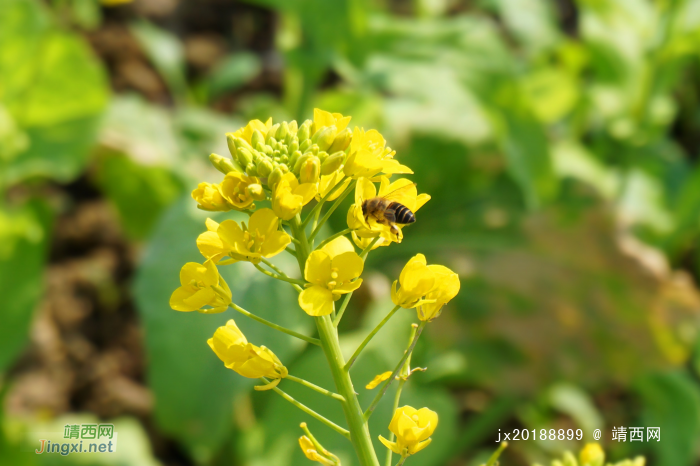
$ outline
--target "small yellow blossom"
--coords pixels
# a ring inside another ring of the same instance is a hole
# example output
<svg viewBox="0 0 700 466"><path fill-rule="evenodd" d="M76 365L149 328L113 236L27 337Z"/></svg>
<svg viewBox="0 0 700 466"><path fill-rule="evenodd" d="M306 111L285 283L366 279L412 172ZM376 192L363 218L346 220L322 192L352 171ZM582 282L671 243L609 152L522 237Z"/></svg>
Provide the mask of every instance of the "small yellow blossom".
<svg viewBox="0 0 700 466"><path fill-rule="evenodd" d="M351 119L350 115L346 117L339 113L332 113L316 108L314 111L314 129L318 130L323 127L335 126L338 132L343 131L348 125Z"/></svg>
<svg viewBox="0 0 700 466"><path fill-rule="evenodd" d="M366 132L362 128L355 127L349 147L349 155L343 169L345 174L356 179L363 177L372 177L380 173L389 175L394 174L411 174L414 172L409 168L400 164L393 158L396 152L385 146L386 142L381 134L377 131L373 129Z"/></svg>
<svg viewBox="0 0 700 466"><path fill-rule="evenodd" d="M605 454L603 450L599 444L593 442L585 445L583 449L581 450L579 455L581 466L603 466L605 458Z"/></svg>
<svg viewBox="0 0 700 466"><path fill-rule="evenodd" d="M329 193L333 188L345 178L342 184L328 197L327 201L332 201L338 198L345 190L352 180L351 178L346 178L343 173L340 169L328 175L322 175L319 184L319 191L316 196L316 200L318 201Z"/></svg>
<svg viewBox="0 0 700 466"><path fill-rule="evenodd" d="M258 119L250 121L245 127L239 129L233 133L227 133L227 135L231 134L232 136L241 138L251 145L252 136L255 130L259 131L265 136L272 125L272 118L270 118L264 123Z"/></svg>
<svg viewBox="0 0 700 466"><path fill-rule="evenodd" d="M201 182L195 190L193 190L191 196L198 204L198 208L208 211L228 211L234 207L225 199L221 193L219 185L212 184L205 182Z"/></svg>
<svg viewBox="0 0 700 466"><path fill-rule="evenodd" d="M360 287L362 280L358 278L361 274L365 263L356 252L347 237L341 236L330 242L320 249L312 252L307 259L305 266L305 278L309 283L299 296L298 300L301 308L308 314L312 316L321 316L330 314L334 308L334 302L342 295L353 291Z"/></svg>
<svg viewBox="0 0 700 466"><path fill-rule="evenodd" d="M422 321L431 321L439 316L444 305L454 298L458 293L460 289L460 283L459 276L454 272L448 268L441 265L429 265L428 267L433 273L435 277L435 286L425 297L425 301L417 307L417 312L418 318Z"/></svg>
<svg viewBox="0 0 700 466"><path fill-rule="evenodd" d="M428 267L424 254L418 254L409 260L402 270L398 281L393 282L391 295L392 300L395 304L407 309L413 308L423 303L421 299L429 293L435 288L436 280L435 273ZM402 285L397 289L398 284Z"/></svg>
<svg viewBox="0 0 700 466"><path fill-rule="evenodd" d="M317 192L317 183L308 183L300 184L296 177L291 173L286 173L276 185L272 201L272 207L277 216L284 220L290 220L300 212L303 206L312 200Z"/></svg>
<svg viewBox="0 0 700 466"><path fill-rule="evenodd" d="M388 371L374 377L374 379L367 384L365 388L369 390L376 388L380 383L390 378L392 371Z"/></svg>
<svg viewBox="0 0 700 466"><path fill-rule="evenodd" d="M321 463L325 466L340 466L340 462L338 458L323 448L320 453L309 437L303 436L299 438L300 446L304 454L309 460Z"/></svg>
<svg viewBox="0 0 700 466"><path fill-rule="evenodd" d="M259 263L263 257L270 258L282 252L292 242L288 234L279 228L279 219L270 208L258 209L250 218L247 226L243 223L239 224L232 220L226 220L220 224L210 219L206 223L208 231L200 235L197 240L197 245L200 251L206 258L216 262L227 256L236 261L249 261L255 264Z"/></svg>
<svg viewBox="0 0 700 466"><path fill-rule="evenodd" d="M236 171L232 171L227 174L219 186L219 190L222 196L235 208L240 210L245 209L254 209L253 200L264 200L265 196L259 178L246 175Z"/></svg>
<svg viewBox="0 0 700 466"><path fill-rule="evenodd" d="M402 231L403 225L396 224L399 231L398 235L392 233L391 227L377 221L376 217L369 215L366 220L362 208L363 201L379 196L383 197L389 195L392 201L400 203L415 213L431 198L428 194L417 194L416 188L410 180L402 178L390 183L388 177L382 176L378 194L374 183L365 177L358 180L355 191L355 201L348 211L347 220L348 227L354 230L357 236L361 238L374 238L379 236L385 240L382 244L387 245L393 242L401 243L403 236Z"/></svg>
<svg viewBox="0 0 700 466"><path fill-rule="evenodd" d="M231 301L231 292L227 284L219 274L213 261L208 260L203 264L191 262L184 265L180 272L180 278L181 286L172 293L170 300L170 306L175 310L185 312L197 311L203 313L218 313L226 310ZM205 305L212 308L203 309Z"/></svg>
<svg viewBox="0 0 700 466"><path fill-rule="evenodd" d="M249 343L237 326L235 321L231 319L226 324L216 330L213 337L207 340L208 345L224 363L226 367L247 378L257 378L266 377L274 380L269 384L262 387L254 387L259 390L272 388L278 384L280 380L288 375L288 371L273 352L264 346L259 347Z"/></svg>
<svg viewBox="0 0 700 466"><path fill-rule="evenodd" d="M404 457L415 454L429 445L432 440L430 437L433 433L438 424L438 414L427 408L423 408L419 410L409 406L404 406L396 410L389 426L389 430L396 435L396 442L391 442L383 437L379 436L380 441L393 452Z"/></svg>

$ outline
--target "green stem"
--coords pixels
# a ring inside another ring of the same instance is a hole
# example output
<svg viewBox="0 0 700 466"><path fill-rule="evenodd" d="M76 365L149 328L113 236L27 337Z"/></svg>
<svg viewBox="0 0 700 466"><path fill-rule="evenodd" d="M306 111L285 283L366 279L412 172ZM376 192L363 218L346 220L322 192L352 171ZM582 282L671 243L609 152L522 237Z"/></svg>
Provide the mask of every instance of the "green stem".
<svg viewBox="0 0 700 466"><path fill-rule="evenodd" d="M310 415L347 438L350 438L350 432L334 423L328 419L299 402L283 391L276 387L272 388L272 390L279 394L286 400L306 413ZM261 380L267 384L271 383L262 376Z"/></svg>
<svg viewBox="0 0 700 466"><path fill-rule="evenodd" d="M338 312L336 317L334 317L333 322L333 326L337 327L347 307L353 292L351 292L346 294L343 302Z"/></svg>
<svg viewBox="0 0 700 466"><path fill-rule="evenodd" d="M257 264L253 264L255 268L264 274L278 280L287 282L292 284L298 292L303 291L299 285L304 285L304 282L275 274L264 269Z"/></svg>
<svg viewBox="0 0 700 466"><path fill-rule="evenodd" d="M386 392L389 386L402 368L405 362L410 356L427 322L421 322L411 343L389 378L382 386L379 392L375 397L371 404L364 413L365 420L369 419L381 399Z"/></svg>
<svg viewBox="0 0 700 466"><path fill-rule="evenodd" d="M322 218L316 227L309 236L308 240L311 242L320 231L322 227L335 210L339 207L342 202L352 191L356 185L356 181L352 181L349 185L347 189L336 199L334 203L331 207Z"/></svg>
<svg viewBox="0 0 700 466"><path fill-rule="evenodd" d="M305 341L314 345L321 346L321 343L319 339L313 338L299 333L268 321L260 317L253 314L237 305L233 303L230 303L229 306L234 309L240 313L257 321L274 329L284 333L295 337Z"/></svg>
<svg viewBox="0 0 700 466"><path fill-rule="evenodd" d="M316 391L326 396L333 398L342 402L345 402L345 398L340 395L325 389L305 380L291 375L287 375L284 380L290 380L298 383L306 387Z"/></svg>
<svg viewBox="0 0 700 466"><path fill-rule="evenodd" d="M377 333L390 319L400 308L397 304L386 316L370 333L359 346L353 354L345 366L344 370L348 372L361 352Z"/></svg>
<svg viewBox="0 0 700 466"><path fill-rule="evenodd" d="M365 259L368 254L377 242L378 242L380 238L379 236L375 238L374 238L366 248L361 251L360 256L363 260Z"/></svg>
<svg viewBox="0 0 700 466"><path fill-rule="evenodd" d="M398 462L396 466L402 466L408 457L409 456L404 456L406 457L402 457L400 461Z"/></svg>
<svg viewBox="0 0 700 466"><path fill-rule="evenodd" d="M350 227L346 229L338 232L332 235L325 239L320 243L316 249L320 249L321 248L330 242L339 237L352 232L353 231Z"/></svg>
<svg viewBox="0 0 700 466"><path fill-rule="evenodd" d="M350 433L350 438L361 466L380 466L374 449L367 424L351 380L348 373L343 370L345 363L341 350L336 329L333 325L329 316L315 317L322 348L327 359L338 393L345 398L346 402L342 404L345 416ZM310 249L306 234L298 216L290 222L293 233L300 241L297 258L300 268L303 274L306 261L310 253Z"/></svg>
<svg viewBox="0 0 700 466"><path fill-rule="evenodd" d="M410 372L410 354L402 367L398 387L394 399L392 414L396 412L399 404L403 386L405 384ZM409 345L413 341L417 329L417 325L413 323L409 339ZM392 451L388 448L385 464L385 466L391 466L392 456ZM393 432L389 431L388 438L390 442L394 442L395 436Z"/></svg>
<svg viewBox="0 0 700 466"><path fill-rule="evenodd" d="M345 177L339 181L317 204L307 216L301 224L302 227L305 228L310 220L316 215L317 211L320 211L323 205L328 199L331 195L335 193L343 184L346 181L347 177Z"/></svg>

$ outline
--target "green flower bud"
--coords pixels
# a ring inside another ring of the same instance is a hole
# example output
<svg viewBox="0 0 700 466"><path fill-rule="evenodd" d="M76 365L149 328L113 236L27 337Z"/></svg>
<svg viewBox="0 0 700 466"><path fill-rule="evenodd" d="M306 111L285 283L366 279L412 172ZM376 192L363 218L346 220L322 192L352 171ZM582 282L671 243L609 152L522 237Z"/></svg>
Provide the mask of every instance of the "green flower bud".
<svg viewBox="0 0 700 466"><path fill-rule="evenodd" d="M246 141L243 139L239 137L234 137L234 142L237 149L243 147L249 150L250 151L254 150L252 146Z"/></svg>
<svg viewBox="0 0 700 466"><path fill-rule="evenodd" d="M283 174L286 173L290 172L289 171L288 165L284 163L281 163L278 168L280 168L282 170Z"/></svg>
<svg viewBox="0 0 700 466"><path fill-rule="evenodd" d="M289 158L287 154L283 153L280 157L280 163L285 163L289 161Z"/></svg>
<svg viewBox="0 0 700 466"><path fill-rule="evenodd" d="M299 149L302 153L305 153L311 146L313 144L311 140L309 139L307 139L303 141L300 146Z"/></svg>
<svg viewBox="0 0 700 466"><path fill-rule="evenodd" d="M209 158L213 166L218 170L224 174L226 174L231 171L243 172L242 168L238 164L232 160L228 158L212 153Z"/></svg>
<svg viewBox="0 0 700 466"><path fill-rule="evenodd" d="M265 138L259 130L255 129L251 137L251 145L256 148L257 148L259 144L264 144Z"/></svg>
<svg viewBox="0 0 700 466"><path fill-rule="evenodd" d="M266 142L267 145L274 148L278 144L278 140L276 138L272 137L273 138L268 138L268 140Z"/></svg>
<svg viewBox="0 0 700 466"><path fill-rule="evenodd" d="M292 134L293 135L297 133L298 129L298 125L296 120L292 120L288 125L288 129L291 135Z"/></svg>
<svg viewBox="0 0 700 466"><path fill-rule="evenodd" d="M309 149L309 151L315 155L317 155L320 151L320 149L318 145L313 143Z"/></svg>
<svg viewBox="0 0 700 466"><path fill-rule="evenodd" d="M300 183L315 183L318 181L320 174L320 162L318 158L313 155L305 160L302 164L300 168L300 174L299 179Z"/></svg>
<svg viewBox="0 0 700 466"><path fill-rule="evenodd" d="M275 168L269 176L267 180L267 184L270 189L274 190L277 184L280 180L282 176L284 173L281 168L282 167L277 166L279 167Z"/></svg>
<svg viewBox="0 0 700 466"><path fill-rule="evenodd" d="M297 150L298 151L294 151L289 159L289 166L293 167L297 161L302 155L301 151Z"/></svg>
<svg viewBox="0 0 700 466"><path fill-rule="evenodd" d="M275 138L279 141L283 140L289 134L289 130L288 123L283 121L280 125L279 129L276 133Z"/></svg>
<svg viewBox="0 0 700 466"><path fill-rule="evenodd" d="M310 129L312 122L311 120L306 120L300 127L297 133L297 137L300 142L301 143L309 138L311 134Z"/></svg>
<svg viewBox="0 0 700 466"><path fill-rule="evenodd" d="M252 163L254 159L253 153L245 147L239 146L237 149L237 153L238 161L241 166L245 166L247 171L248 165Z"/></svg>
<svg viewBox="0 0 700 466"><path fill-rule="evenodd" d="M245 172L250 176L257 176L256 164L252 163L252 162L246 165L246 167Z"/></svg>
<svg viewBox="0 0 700 466"><path fill-rule="evenodd" d="M329 155L328 153L324 151L320 151L317 155L317 156L322 164Z"/></svg>
<svg viewBox="0 0 700 466"><path fill-rule="evenodd" d="M341 167L342 164L344 163L346 154L341 151L339 151L329 156L322 162L321 173L323 175L328 175L334 172Z"/></svg>
<svg viewBox="0 0 700 466"><path fill-rule="evenodd" d="M319 146L320 150L326 150L330 148L334 141L337 134L337 129L334 125L329 126L321 129L312 137L312 141L316 143Z"/></svg>
<svg viewBox="0 0 700 466"><path fill-rule="evenodd" d="M287 149L289 154L290 153L291 154L298 150L299 150L299 145L298 141L293 141L288 145Z"/></svg>
<svg viewBox="0 0 700 466"><path fill-rule="evenodd" d="M344 151L349 145L351 141L352 137L352 132L350 128L346 128L336 135L334 140L328 150L329 153L333 153L339 151Z"/></svg>
<svg viewBox="0 0 700 466"><path fill-rule="evenodd" d="M226 136L228 148L232 157L237 160L237 156L236 154L237 150L234 137L232 134L227 134Z"/></svg>
<svg viewBox="0 0 700 466"><path fill-rule="evenodd" d="M266 194L263 188L260 184L250 184L247 188L249 194L254 200L261 201L266 199Z"/></svg>
<svg viewBox="0 0 700 466"><path fill-rule="evenodd" d="M269 158L265 157L261 157L257 162L256 166L258 175L262 177L266 177L271 174L274 168L273 163Z"/></svg>
<svg viewBox="0 0 700 466"><path fill-rule="evenodd" d="M266 145L263 146L263 151L267 156L272 155L274 151L272 147L271 146L266 144Z"/></svg>
<svg viewBox="0 0 700 466"><path fill-rule="evenodd" d="M307 154L304 154L300 157L296 161L293 167L293 172L297 175L299 174L302 166L308 159L313 158L317 158L314 154L310 153L305 153Z"/></svg>
<svg viewBox="0 0 700 466"><path fill-rule="evenodd" d="M274 125L268 130L266 138L266 143L269 144L269 140L276 137L276 134L279 128L280 128L280 124L279 123Z"/></svg>

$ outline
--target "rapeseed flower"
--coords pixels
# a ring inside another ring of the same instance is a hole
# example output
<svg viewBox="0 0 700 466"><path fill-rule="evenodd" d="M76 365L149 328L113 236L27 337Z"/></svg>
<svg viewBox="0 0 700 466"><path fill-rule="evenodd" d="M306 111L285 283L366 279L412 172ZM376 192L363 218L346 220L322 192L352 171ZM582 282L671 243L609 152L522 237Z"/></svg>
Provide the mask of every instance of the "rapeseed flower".
<svg viewBox="0 0 700 466"><path fill-rule="evenodd" d="M276 186L272 198L272 208L279 218L285 220L289 220L296 216L306 204L312 200L317 192L317 183L306 183L300 184L296 177L291 173L285 173Z"/></svg>
<svg viewBox="0 0 700 466"><path fill-rule="evenodd" d="M175 310L185 312L197 311L203 313L219 313L225 311L231 302L232 294L227 284L219 274L214 261L208 260L202 264L191 262L185 264L180 271L180 278L181 286L172 293L170 300L170 306ZM211 307L204 310L205 306Z"/></svg>
<svg viewBox="0 0 700 466"><path fill-rule="evenodd" d="M404 457L415 454L429 445L432 440L430 437L435 430L438 424L438 414L427 408L423 408L419 410L409 406L404 406L396 410L389 426L389 430L396 435L396 441L392 442L379 435L379 438L382 443L393 452Z"/></svg>
<svg viewBox="0 0 700 466"><path fill-rule="evenodd" d="M231 319L226 324L216 330L212 338L207 340L208 345L224 363L226 367L247 378L258 378L265 377L273 380L270 384L255 388L259 390L271 389L279 383L280 379L288 376L288 371L273 352L264 346L259 347L249 343L237 326L235 321Z"/></svg>
<svg viewBox="0 0 700 466"><path fill-rule="evenodd" d="M319 452L318 448L313 443L310 438L305 435L299 438L299 444L304 454L309 460L321 463L325 466L339 466L340 462L336 456L324 449Z"/></svg>
<svg viewBox="0 0 700 466"><path fill-rule="evenodd" d="M208 231L200 235L197 240L197 245L200 251L206 258L218 263L223 258L227 256L234 261L247 261L257 264L264 258L270 258L282 252L292 242L288 234L279 228L279 219L271 209L265 208L258 210L251 215L247 227L244 222L240 225L232 220L226 220L220 224L210 219L206 221Z"/></svg>
<svg viewBox="0 0 700 466"><path fill-rule="evenodd" d="M256 130L261 132L264 135L266 135L268 130L272 127L272 118L270 118L264 123L258 119L250 121L245 127L239 129L233 133L227 133L227 135L231 135L234 137L240 138L246 141L250 145L252 145L252 136Z"/></svg>
<svg viewBox="0 0 700 466"><path fill-rule="evenodd" d="M448 268L441 265L429 265L428 267L435 277L435 286L430 292L426 294L424 302L417 307L417 312L418 318L422 321L431 321L439 316L444 305L454 298L458 293L460 289L460 285L459 276L454 272Z"/></svg>
<svg viewBox="0 0 700 466"><path fill-rule="evenodd" d="M605 454L603 450L599 444L593 442L585 445L583 449L580 451L579 456L581 466L603 466L605 458Z"/></svg>
<svg viewBox="0 0 700 466"><path fill-rule="evenodd" d="M234 206L229 203L223 196L218 185L205 182L201 182L198 186L191 194L192 198L198 203L198 208L208 211L230 211Z"/></svg>
<svg viewBox="0 0 700 466"><path fill-rule="evenodd" d="M265 195L259 180L257 177L249 176L236 171L233 171L226 174L223 181L219 184L219 190L224 199L237 210L254 209L253 200L265 200Z"/></svg>
<svg viewBox="0 0 700 466"><path fill-rule="evenodd" d="M391 226L380 222L372 215L365 216L362 207L364 201L378 196L383 197L388 195L392 200L403 205L415 214L431 197L427 194L418 194L414 183L407 179L402 178L390 183L388 177L382 176L380 180L380 187L378 192L373 182L367 178L359 178L355 190L355 201L348 210L347 221L348 227L354 230L358 238L374 238L379 236L385 240L381 243L386 246L392 242L400 243L403 237L402 231L403 225L397 224L398 234L392 233Z"/></svg>
<svg viewBox="0 0 700 466"><path fill-rule="evenodd" d="M351 119L351 116L344 116L339 113L332 113L316 108L314 111L313 128L317 131L324 127L334 126L339 133L346 129Z"/></svg>
<svg viewBox="0 0 700 466"><path fill-rule="evenodd" d="M392 300L395 304L407 309L413 308L418 306L423 303L423 298L435 288L436 278L434 271L427 264L424 254L418 254L409 260L402 270L398 281L394 281L391 293ZM400 283L400 288L396 287Z"/></svg>
<svg viewBox="0 0 700 466"><path fill-rule="evenodd" d="M349 240L345 237L341 236L330 242L320 249L312 252L307 259L305 266L305 279L309 282L299 296L298 301L301 308L308 314L312 316L321 316L331 314L334 308L334 302L342 295L353 291L360 287L362 280L358 278L361 274L365 263L356 252Z"/></svg>
<svg viewBox="0 0 700 466"><path fill-rule="evenodd" d="M343 169L346 175L356 179L363 177L372 177L380 173L389 175L394 174L411 174L414 172L409 168L400 164L393 158L396 152L385 146L386 142L381 134L377 131L373 129L365 132L362 128L355 127L349 147L349 154Z"/></svg>

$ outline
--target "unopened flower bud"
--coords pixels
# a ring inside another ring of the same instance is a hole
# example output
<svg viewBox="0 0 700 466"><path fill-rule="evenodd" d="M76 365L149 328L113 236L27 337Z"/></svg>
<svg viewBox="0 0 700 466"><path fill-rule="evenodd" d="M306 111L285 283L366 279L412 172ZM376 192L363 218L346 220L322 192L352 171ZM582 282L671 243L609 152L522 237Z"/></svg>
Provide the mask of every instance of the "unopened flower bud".
<svg viewBox="0 0 700 466"><path fill-rule="evenodd" d="M298 150L299 150L299 145L298 141L293 141L288 145L287 149L289 154L291 154Z"/></svg>
<svg viewBox="0 0 700 466"><path fill-rule="evenodd" d="M257 175L262 177L266 177L270 175L274 169L272 161L266 157L260 157L256 165L257 169Z"/></svg>
<svg viewBox="0 0 700 466"><path fill-rule="evenodd" d="M280 166L274 169L270 175L268 177L267 184L270 189L274 191L275 187L282 177L284 173Z"/></svg>
<svg viewBox="0 0 700 466"><path fill-rule="evenodd" d="M298 150L293 152L289 159L288 165L291 167L294 167L299 158L302 156L302 152Z"/></svg>
<svg viewBox="0 0 700 466"><path fill-rule="evenodd" d="M299 128L297 132L298 141L299 139L300 143L302 143L310 137L310 128L312 124L312 120L306 120Z"/></svg>
<svg viewBox="0 0 700 466"><path fill-rule="evenodd" d="M328 153L324 151L320 151L317 155L322 164L325 161L329 154Z"/></svg>
<svg viewBox="0 0 700 466"><path fill-rule="evenodd" d="M282 163L277 167L280 168L282 170L283 174L286 173L290 172L289 171L288 165L286 163Z"/></svg>
<svg viewBox="0 0 700 466"><path fill-rule="evenodd" d="M326 150L330 148L334 141L337 134L337 129L334 124L330 126L321 129L312 137L312 141L318 145L321 150Z"/></svg>
<svg viewBox="0 0 700 466"><path fill-rule="evenodd" d="M274 125L268 130L266 138L266 143L269 144L269 142L272 138L276 138L278 129L280 128L280 124L279 123Z"/></svg>
<svg viewBox="0 0 700 466"><path fill-rule="evenodd" d="M245 172L250 176L257 176L257 173L256 166L254 163L250 162L250 163L246 165L246 167Z"/></svg>
<svg viewBox="0 0 700 466"><path fill-rule="evenodd" d="M237 149L235 143L235 139L233 135L231 134L227 134L226 136L228 148L232 157L237 160Z"/></svg>
<svg viewBox="0 0 700 466"><path fill-rule="evenodd" d="M308 153L306 153L297 159L293 167L293 173L297 174L297 176L300 172L302 166L308 159L313 158L317 158L314 154Z"/></svg>
<svg viewBox="0 0 700 466"><path fill-rule="evenodd" d="M235 171L242 172L243 170L232 160L228 158L212 153L209 158L213 166L222 173L226 174L231 171Z"/></svg>
<svg viewBox="0 0 700 466"><path fill-rule="evenodd" d="M588 443L581 451L579 456L580 462L582 466L602 466L605 460L605 456L604 452L598 443Z"/></svg>
<svg viewBox="0 0 700 466"><path fill-rule="evenodd" d="M265 138L262 133L258 130L257 129L253 131L251 138L251 145L257 149L258 148L258 144L262 144L261 145L265 143Z"/></svg>
<svg viewBox="0 0 700 466"><path fill-rule="evenodd" d="M291 135L292 134L296 134L298 130L298 125L296 120L292 120L292 121L288 123L288 129Z"/></svg>
<svg viewBox="0 0 700 466"><path fill-rule="evenodd" d="M328 150L329 153L333 153L339 151L344 151L349 145L351 141L352 137L352 131L350 128L346 128L337 134L332 144Z"/></svg>
<svg viewBox="0 0 700 466"><path fill-rule="evenodd" d="M303 141L300 146L299 149L302 153L305 153L311 146L313 144L311 140L309 139L307 139Z"/></svg>
<svg viewBox="0 0 700 466"><path fill-rule="evenodd" d="M283 140L288 134L289 132L288 122L281 122L280 126L275 135L275 138L279 141Z"/></svg>
<svg viewBox="0 0 700 466"><path fill-rule="evenodd" d="M329 156L323 161L321 169L321 175L328 175L334 172L340 168L343 163L345 159L345 152L339 151Z"/></svg>
<svg viewBox="0 0 700 466"><path fill-rule="evenodd" d="M238 161L241 166L245 166L247 171L248 165L252 163L254 159L253 153L246 148L241 146L237 146L237 155Z"/></svg>
<svg viewBox="0 0 700 466"><path fill-rule="evenodd" d="M312 144L310 148L309 147L309 151L315 155L319 155L318 154L320 151L320 147L316 144Z"/></svg>
<svg viewBox="0 0 700 466"><path fill-rule="evenodd" d="M249 194L254 200L261 201L266 199L266 194L264 191L263 187L259 184L252 184L247 187Z"/></svg>
<svg viewBox="0 0 700 466"><path fill-rule="evenodd" d="M300 172L300 178L299 176L300 183L315 183L318 181L320 174L320 162L317 157L311 156L304 161L301 167Z"/></svg>

